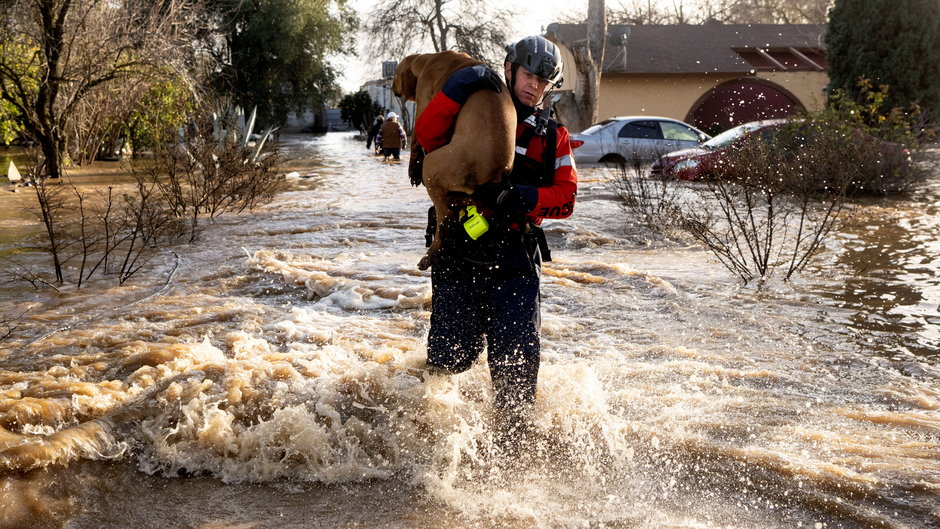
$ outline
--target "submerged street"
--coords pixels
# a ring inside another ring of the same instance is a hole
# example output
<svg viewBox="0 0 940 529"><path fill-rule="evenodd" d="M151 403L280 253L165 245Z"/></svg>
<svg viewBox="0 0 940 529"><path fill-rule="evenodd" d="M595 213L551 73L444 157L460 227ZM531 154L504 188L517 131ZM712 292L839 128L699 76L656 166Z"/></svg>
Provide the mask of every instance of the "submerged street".
<svg viewBox="0 0 940 529"><path fill-rule="evenodd" d="M940 169L911 197L854 204L854 224L828 241L820 262L790 285L744 286L705 250L688 242L660 241L632 220L614 199L605 169L582 168L577 206L570 220L544 223L554 261L544 265L542 283L542 362L535 415L536 439L510 464L498 464L491 441L491 388L485 361L454 377L422 374L430 301L430 274L416 269L423 252L428 195L408 183L406 164L383 164L348 133L286 137L283 146L294 171L291 189L254 213L219 218L195 244L173 247L122 288L107 278L80 290L64 289L57 299L24 283L0 285L0 309L25 323L0 349L0 526L85 528L515 527L718 528L930 528L940 525L940 232ZM16 242L3 238L0 252L14 258Z"/></svg>

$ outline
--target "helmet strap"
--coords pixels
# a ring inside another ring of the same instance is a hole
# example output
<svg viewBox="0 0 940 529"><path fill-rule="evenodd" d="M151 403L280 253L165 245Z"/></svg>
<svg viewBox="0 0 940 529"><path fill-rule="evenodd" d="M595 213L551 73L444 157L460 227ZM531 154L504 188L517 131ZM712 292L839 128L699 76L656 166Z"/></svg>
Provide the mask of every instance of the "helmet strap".
<svg viewBox="0 0 940 529"><path fill-rule="evenodd" d="M555 88L553 83L549 83L548 87L546 89L543 93L539 101L537 102L536 107L543 108L544 103L549 95Z"/></svg>
<svg viewBox="0 0 940 529"><path fill-rule="evenodd" d="M514 89L516 77L516 69L522 66L514 63L510 63L510 69L509 78L507 82L507 86L510 90L510 94L513 99L515 99L515 93Z"/></svg>

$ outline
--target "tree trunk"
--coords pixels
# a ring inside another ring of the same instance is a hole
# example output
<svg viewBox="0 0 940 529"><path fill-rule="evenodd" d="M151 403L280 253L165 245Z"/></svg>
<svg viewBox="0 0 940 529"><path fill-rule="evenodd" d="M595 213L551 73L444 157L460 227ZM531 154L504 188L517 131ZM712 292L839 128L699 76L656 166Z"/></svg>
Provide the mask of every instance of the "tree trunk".
<svg viewBox="0 0 940 529"><path fill-rule="evenodd" d="M57 179L61 176L63 165L62 155L63 149L59 146L61 139L44 134L36 138L37 141L40 145L40 149L44 158L43 163L45 174L36 175L40 177L47 177L51 179Z"/></svg>
<svg viewBox="0 0 940 529"><path fill-rule="evenodd" d="M587 34L588 39L587 48L589 55L586 68L587 71L584 96L582 100L578 102L582 119L582 130L595 122L598 114L597 106L604 59L604 53L607 37L607 29L605 5L604 0L589 0Z"/></svg>
<svg viewBox="0 0 940 529"><path fill-rule="evenodd" d="M574 58L574 68L576 75L574 94L563 96L556 105L561 121L567 124L572 130L579 131L585 129L597 120L597 107L604 57L604 50L607 38L607 26L604 0L589 0L586 38L573 42L562 42L571 52Z"/></svg>
<svg viewBox="0 0 940 529"><path fill-rule="evenodd" d="M440 42L435 42L437 52L445 51L449 49L447 36L448 28L443 14L444 4L443 0L435 0L435 20L437 27L437 36Z"/></svg>

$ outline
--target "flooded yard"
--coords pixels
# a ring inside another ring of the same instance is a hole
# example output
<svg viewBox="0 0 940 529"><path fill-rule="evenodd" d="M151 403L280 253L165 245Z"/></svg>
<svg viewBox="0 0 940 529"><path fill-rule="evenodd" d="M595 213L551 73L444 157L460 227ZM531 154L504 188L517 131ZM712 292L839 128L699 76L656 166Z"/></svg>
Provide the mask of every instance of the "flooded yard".
<svg viewBox="0 0 940 529"><path fill-rule="evenodd" d="M424 188L412 188L403 164L382 164L348 133L322 135L285 137L283 149L291 158L292 188L256 212L219 218L196 243L169 248L123 288L107 277L79 290L65 287L57 294L19 282L0 285L0 310L23 323L0 347L0 527L193 528L387 527L470 528L932 528L940 522L940 170L912 196L853 204L855 222L832 239L818 265L790 284L746 287L700 246L657 240L622 212L600 167L581 170L577 207L571 219L544 223L554 260L543 267L542 354L534 438L521 456L507 461L491 444L491 388L485 360L457 377L422 373L430 306L430 273L419 271L428 201ZM35 223L16 209L28 190L14 194L0 198L0 256L29 260Z"/></svg>

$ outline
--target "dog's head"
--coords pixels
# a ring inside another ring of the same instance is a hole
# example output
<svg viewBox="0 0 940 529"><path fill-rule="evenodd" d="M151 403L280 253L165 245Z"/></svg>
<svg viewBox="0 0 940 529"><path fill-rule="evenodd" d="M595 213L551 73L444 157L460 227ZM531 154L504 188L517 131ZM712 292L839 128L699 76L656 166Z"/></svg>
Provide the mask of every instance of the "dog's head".
<svg viewBox="0 0 940 529"><path fill-rule="evenodd" d="M396 73L392 85L392 93L406 101L415 100L417 89L417 84L418 78L416 74L413 70L413 64L415 60L419 55L415 54L406 57L400 61L396 69Z"/></svg>

